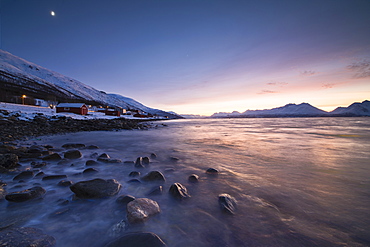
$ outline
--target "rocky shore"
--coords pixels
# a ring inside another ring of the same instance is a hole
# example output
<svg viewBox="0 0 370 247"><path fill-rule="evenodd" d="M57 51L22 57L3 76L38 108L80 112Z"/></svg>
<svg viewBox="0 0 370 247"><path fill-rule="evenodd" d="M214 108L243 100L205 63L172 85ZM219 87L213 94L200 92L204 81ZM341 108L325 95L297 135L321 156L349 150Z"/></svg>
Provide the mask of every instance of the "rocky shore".
<svg viewBox="0 0 370 247"><path fill-rule="evenodd" d="M61 116L48 117L41 114L37 115L34 119L26 121L19 119L15 114L7 115L7 111L1 110L2 116L0 119L0 142L7 142L20 139L27 137L32 137L53 134L60 134L72 132L88 131L117 130L125 129L127 130L147 128L148 124L144 124L145 120L138 120L118 118L114 119L96 119L82 120Z"/></svg>

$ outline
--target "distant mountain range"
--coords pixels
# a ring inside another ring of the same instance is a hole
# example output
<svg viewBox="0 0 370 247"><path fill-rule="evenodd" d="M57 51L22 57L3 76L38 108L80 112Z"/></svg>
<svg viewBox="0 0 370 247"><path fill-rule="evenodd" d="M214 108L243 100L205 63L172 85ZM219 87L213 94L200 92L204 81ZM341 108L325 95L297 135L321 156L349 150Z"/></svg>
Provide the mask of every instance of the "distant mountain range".
<svg viewBox="0 0 370 247"><path fill-rule="evenodd" d="M339 107L334 110L330 112L327 112L317 108L307 103L295 104L288 104L284 106L276 108L263 110L248 110L242 113L235 111L231 113L224 112L216 113L211 116L213 118L235 118L272 117L349 117L366 116L370 116L370 101L366 100L361 103L354 103L347 107Z"/></svg>
<svg viewBox="0 0 370 247"><path fill-rule="evenodd" d="M113 107L119 107L127 109L138 110L153 114L170 118L183 118L175 113L171 113L145 106L134 99L115 94L107 94L83 83L53 71L52 71L13 55L0 49L0 100L24 94L31 97L48 101L63 102L78 102L95 105L101 105Z"/></svg>

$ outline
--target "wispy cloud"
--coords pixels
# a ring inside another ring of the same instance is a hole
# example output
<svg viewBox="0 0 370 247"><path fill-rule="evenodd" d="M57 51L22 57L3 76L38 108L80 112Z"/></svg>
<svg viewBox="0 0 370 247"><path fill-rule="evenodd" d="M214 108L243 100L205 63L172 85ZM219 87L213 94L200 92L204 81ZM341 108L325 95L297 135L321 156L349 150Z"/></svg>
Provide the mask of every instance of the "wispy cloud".
<svg viewBox="0 0 370 247"><path fill-rule="evenodd" d="M307 76L311 76L316 74L317 72L310 70L307 70L299 72L302 74L300 75Z"/></svg>
<svg viewBox="0 0 370 247"><path fill-rule="evenodd" d="M256 94L269 94L280 93L278 91L266 90L262 90L258 93Z"/></svg>
<svg viewBox="0 0 370 247"><path fill-rule="evenodd" d="M326 83L322 85L323 88L328 89L332 88L338 84L332 83Z"/></svg>
<svg viewBox="0 0 370 247"><path fill-rule="evenodd" d="M363 78L370 77L370 62L366 60L363 60L363 61L352 63L352 64L347 66L347 70L348 69L354 72L354 78Z"/></svg>
<svg viewBox="0 0 370 247"><path fill-rule="evenodd" d="M276 86L283 87L289 84L286 82L269 82L265 84L268 84L266 85L272 86Z"/></svg>

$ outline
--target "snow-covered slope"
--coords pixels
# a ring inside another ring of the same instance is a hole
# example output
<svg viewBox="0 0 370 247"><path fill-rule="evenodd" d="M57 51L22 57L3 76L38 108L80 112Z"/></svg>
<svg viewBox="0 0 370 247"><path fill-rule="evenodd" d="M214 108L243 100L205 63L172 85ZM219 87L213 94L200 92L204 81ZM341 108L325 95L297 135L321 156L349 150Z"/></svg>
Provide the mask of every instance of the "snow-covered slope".
<svg viewBox="0 0 370 247"><path fill-rule="evenodd" d="M94 102L99 103L104 105L141 110L149 113L163 115L171 115L171 117L175 117L175 115L147 107L132 99L118 95L112 94L107 94L72 78L68 77L56 72L52 71L13 55L0 49L0 75L1 87L13 90L17 90L17 87L32 95L54 95L57 99L66 101L71 100L79 100L85 102L83 103Z"/></svg>
<svg viewBox="0 0 370 247"><path fill-rule="evenodd" d="M361 103L358 102L354 103L347 107L339 107L332 111L330 114L335 115L346 115L365 116L370 116L370 101L366 100Z"/></svg>

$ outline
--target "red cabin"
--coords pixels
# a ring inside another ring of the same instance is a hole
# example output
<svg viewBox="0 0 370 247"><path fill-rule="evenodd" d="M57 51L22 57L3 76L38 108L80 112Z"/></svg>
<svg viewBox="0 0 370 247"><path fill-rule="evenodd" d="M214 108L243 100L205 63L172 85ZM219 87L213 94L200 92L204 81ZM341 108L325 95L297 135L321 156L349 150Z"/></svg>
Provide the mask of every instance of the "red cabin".
<svg viewBox="0 0 370 247"><path fill-rule="evenodd" d="M121 114L121 112L117 110L112 109L108 109L105 111L105 115L114 116L120 116Z"/></svg>
<svg viewBox="0 0 370 247"><path fill-rule="evenodd" d="M61 103L56 106L56 113L64 112L68 112L77 114L84 115L88 114L88 110L87 106L83 103Z"/></svg>

